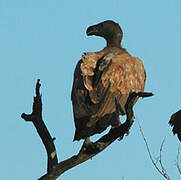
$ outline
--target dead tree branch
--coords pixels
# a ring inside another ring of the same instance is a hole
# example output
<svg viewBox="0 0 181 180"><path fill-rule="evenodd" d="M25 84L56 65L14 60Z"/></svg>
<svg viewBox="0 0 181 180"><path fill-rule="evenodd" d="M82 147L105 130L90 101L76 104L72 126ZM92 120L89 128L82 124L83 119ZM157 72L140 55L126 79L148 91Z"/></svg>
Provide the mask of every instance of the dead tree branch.
<svg viewBox="0 0 181 180"><path fill-rule="evenodd" d="M160 153L159 158L160 168L155 161L153 159L152 154L147 141L141 126L138 120L139 129L144 140L148 153L152 163L156 169L162 176L168 180L172 180L171 179L167 173L166 170L163 165L162 160L162 154L163 146L165 141L165 137L160 147Z"/></svg>
<svg viewBox="0 0 181 180"><path fill-rule="evenodd" d="M54 138L52 138L46 126L43 121L42 116L42 105L41 96L39 91L41 84L40 86L40 81L38 78L36 85L36 95L34 98L33 108L33 112L31 114L27 114L23 113L21 116L24 120L28 122L28 121L32 122L36 129L46 149L48 159L47 166L47 172L51 172L56 165L58 164L58 160L54 143L53 142Z"/></svg>
<svg viewBox="0 0 181 180"><path fill-rule="evenodd" d="M51 180L51 179L59 177L61 174L77 165L82 163L96 155L102 151L119 137L121 138L119 139L123 139L124 135L128 132L133 122L134 116L133 110L134 100L138 97L148 97L154 95L151 93L147 93L142 92L138 93L133 93L130 95L126 104L126 112L127 118L126 122L119 127L117 128L112 129L105 135L91 145L90 148L84 147L85 143L83 143L83 145L80 151L77 155L75 155L70 158L59 163L56 167L50 174L48 173L38 179L41 180Z"/></svg>
<svg viewBox="0 0 181 180"><path fill-rule="evenodd" d="M41 180L54 180L57 178L66 171L76 166L77 165L82 163L96 155L102 151L107 147L119 137L122 140L125 134L127 134L133 123L134 117L133 106L136 98L141 97L146 97L153 96L153 94L151 93L140 92L138 93L131 93L129 97L125 106L127 119L126 119L125 123L124 123L117 128L113 128L105 135L95 142L89 142L89 144L87 144L84 140L84 142L78 154L73 156L70 158L58 163L58 161L55 148L52 137L50 135L42 119L42 108L41 97L39 91L40 85L38 79L36 86L36 96L34 99L33 107L33 111L31 115L22 114L22 118L26 121L32 121L37 130L38 133L42 140L47 151L48 159L48 169L47 174L46 174L38 179Z"/></svg>

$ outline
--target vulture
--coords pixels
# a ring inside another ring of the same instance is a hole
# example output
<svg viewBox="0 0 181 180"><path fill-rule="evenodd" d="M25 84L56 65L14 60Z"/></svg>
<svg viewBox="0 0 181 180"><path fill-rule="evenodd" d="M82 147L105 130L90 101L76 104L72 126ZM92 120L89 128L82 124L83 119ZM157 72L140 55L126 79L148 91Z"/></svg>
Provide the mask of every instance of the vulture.
<svg viewBox="0 0 181 180"><path fill-rule="evenodd" d="M173 128L172 131L175 136L176 133L180 142L181 140L181 110L178 111L172 115L170 120L169 123Z"/></svg>
<svg viewBox="0 0 181 180"><path fill-rule="evenodd" d="M146 75L144 67L142 62L139 58L131 56L126 49L122 48L121 43L123 35L122 29L118 24L111 20L107 20L87 28L86 33L89 37L93 35L103 37L107 43L106 47L99 51L95 52L88 52L83 54L81 60L78 61L74 73L74 77L71 96L74 117L75 129L74 141L77 140L86 139L95 134L102 133L109 125L113 128L119 127L121 124L119 117L121 115L125 115L125 107L129 94L133 92L139 92L144 91ZM136 104L137 99L135 101Z"/></svg>

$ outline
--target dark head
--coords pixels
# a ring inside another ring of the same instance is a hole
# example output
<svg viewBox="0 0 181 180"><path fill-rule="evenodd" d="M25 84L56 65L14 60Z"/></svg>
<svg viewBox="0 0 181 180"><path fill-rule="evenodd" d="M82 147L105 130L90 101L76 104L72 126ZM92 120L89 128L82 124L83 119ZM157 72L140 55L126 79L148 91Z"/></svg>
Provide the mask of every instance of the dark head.
<svg viewBox="0 0 181 180"><path fill-rule="evenodd" d="M118 24L111 20L107 20L107 21L102 22L98 24L91 26L87 28L86 34L89 36L93 35L100 36L106 39L107 43L107 46L121 46L121 42L123 34L123 33L119 25L120 24Z"/></svg>

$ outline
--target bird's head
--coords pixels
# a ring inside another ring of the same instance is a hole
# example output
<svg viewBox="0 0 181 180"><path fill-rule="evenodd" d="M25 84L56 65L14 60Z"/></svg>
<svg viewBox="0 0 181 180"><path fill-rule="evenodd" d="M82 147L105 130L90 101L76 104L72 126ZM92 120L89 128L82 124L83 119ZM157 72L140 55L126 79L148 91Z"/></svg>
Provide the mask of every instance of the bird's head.
<svg viewBox="0 0 181 180"><path fill-rule="evenodd" d="M107 41L107 46L120 46L121 41L122 39L123 33L119 25L120 24L118 24L111 20L106 20L108 21L105 21L95 25L93 25L87 28L86 34L89 36L94 35L102 37Z"/></svg>

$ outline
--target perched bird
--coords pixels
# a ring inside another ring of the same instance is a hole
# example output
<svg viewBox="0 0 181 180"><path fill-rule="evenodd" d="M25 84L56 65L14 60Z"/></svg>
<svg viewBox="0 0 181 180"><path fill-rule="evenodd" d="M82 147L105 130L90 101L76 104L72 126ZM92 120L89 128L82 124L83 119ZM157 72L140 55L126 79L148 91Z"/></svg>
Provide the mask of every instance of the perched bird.
<svg viewBox="0 0 181 180"><path fill-rule="evenodd" d="M173 128L172 130L174 135L177 134L179 141L181 141L181 110L178 111L172 115L170 120L169 123Z"/></svg>
<svg viewBox="0 0 181 180"><path fill-rule="evenodd" d="M146 75L144 67L140 59L136 57L131 56L121 45L123 33L120 26L112 20L108 20L98 24L88 27L86 33L89 37L93 35L102 37L107 41L107 46L103 50L96 52L92 52L84 53L81 60L79 60L76 66L74 74L74 78L71 97L73 108L75 127L76 129L74 139L75 140L85 139L97 133L101 133L110 125L114 128L120 126L119 115L125 115L125 104L130 93L144 91ZM135 102L136 104L137 98Z"/></svg>

